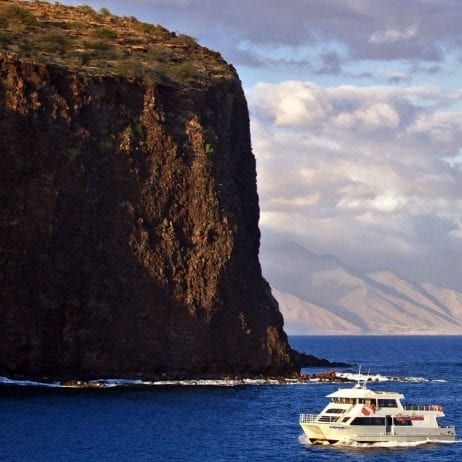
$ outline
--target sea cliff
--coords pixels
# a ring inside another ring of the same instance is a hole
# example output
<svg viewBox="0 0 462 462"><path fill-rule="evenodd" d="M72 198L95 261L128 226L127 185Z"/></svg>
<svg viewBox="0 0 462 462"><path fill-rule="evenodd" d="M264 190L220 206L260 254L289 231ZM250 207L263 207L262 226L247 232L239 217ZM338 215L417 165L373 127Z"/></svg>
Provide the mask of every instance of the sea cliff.
<svg viewBox="0 0 462 462"><path fill-rule="evenodd" d="M199 46L192 38L175 35L158 26L145 25L132 18L117 18L108 12L36 2L3 1L0 17L4 32L0 38L0 292L0 376L67 379L73 378L243 375L291 375L296 369L283 327L282 316L261 271L259 261L259 213L254 156L251 151L248 110L238 75L218 54ZM62 37L62 45L55 50L56 37Z"/></svg>

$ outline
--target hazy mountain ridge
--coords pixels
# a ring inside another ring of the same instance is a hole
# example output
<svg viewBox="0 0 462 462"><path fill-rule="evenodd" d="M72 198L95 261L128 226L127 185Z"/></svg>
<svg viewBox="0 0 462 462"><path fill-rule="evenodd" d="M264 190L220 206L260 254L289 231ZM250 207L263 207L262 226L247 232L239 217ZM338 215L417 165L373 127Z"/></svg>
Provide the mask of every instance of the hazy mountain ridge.
<svg viewBox="0 0 462 462"><path fill-rule="evenodd" d="M268 243L262 248L261 257L265 275L270 282L283 314L287 331L294 334L460 334L462 330L462 293L456 290L442 287L432 283L412 282L388 270L366 273L354 268L350 267L331 255L318 255L293 242Z"/></svg>

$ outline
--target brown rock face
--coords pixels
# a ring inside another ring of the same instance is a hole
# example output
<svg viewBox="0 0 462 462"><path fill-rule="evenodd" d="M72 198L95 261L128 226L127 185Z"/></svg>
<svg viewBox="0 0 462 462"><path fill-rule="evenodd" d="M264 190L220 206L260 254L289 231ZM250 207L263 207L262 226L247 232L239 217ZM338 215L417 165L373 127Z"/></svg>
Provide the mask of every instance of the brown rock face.
<svg viewBox="0 0 462 462"><path fill-rule="evenodd" d="M295 370L277 304L262 276L258 259L259 241L255 162L251 152L248 113L240 82L232 70L202 86L145 83L141 80L73 72L47 64L35 64L3 54L0 59L0 375L38 377L79 378L171 375L288 374Z"/></svg>

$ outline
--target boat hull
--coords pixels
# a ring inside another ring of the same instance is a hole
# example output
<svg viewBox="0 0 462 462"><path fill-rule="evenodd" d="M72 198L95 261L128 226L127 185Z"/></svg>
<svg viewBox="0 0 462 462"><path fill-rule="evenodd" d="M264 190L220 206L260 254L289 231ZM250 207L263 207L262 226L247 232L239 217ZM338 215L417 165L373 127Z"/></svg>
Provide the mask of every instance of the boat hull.
<svg viewBox="0 0 462 462"><path fill-rule="evenodd" d="M392 432L388 432L384 429L376 428L372 428L369 426L346 426L326 424L301 423L302 428L309 441L313 444L325 444L348 443L356 442L357 443L417 442L424 441L455 441L455 432L453 427L424 428L410 428L396 429Z"/></svg>

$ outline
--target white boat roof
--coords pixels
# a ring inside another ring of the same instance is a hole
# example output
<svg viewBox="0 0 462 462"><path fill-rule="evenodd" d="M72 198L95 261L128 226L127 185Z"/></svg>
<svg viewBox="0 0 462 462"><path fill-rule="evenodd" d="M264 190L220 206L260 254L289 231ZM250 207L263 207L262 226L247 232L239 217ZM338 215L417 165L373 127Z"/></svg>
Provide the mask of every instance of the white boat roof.
<svg viewBox="0 0 462 462"><path fill-rule="evenodd" d="M329 398L365 398L388 399L403 399L404 397L402 394L394 392L374 391L365 387L356 385L355 387L349 388L340 389L326 396Z"/></svg>

